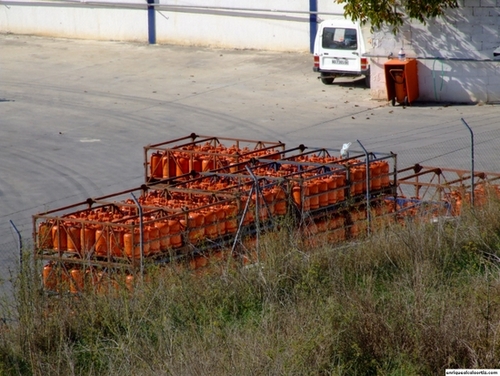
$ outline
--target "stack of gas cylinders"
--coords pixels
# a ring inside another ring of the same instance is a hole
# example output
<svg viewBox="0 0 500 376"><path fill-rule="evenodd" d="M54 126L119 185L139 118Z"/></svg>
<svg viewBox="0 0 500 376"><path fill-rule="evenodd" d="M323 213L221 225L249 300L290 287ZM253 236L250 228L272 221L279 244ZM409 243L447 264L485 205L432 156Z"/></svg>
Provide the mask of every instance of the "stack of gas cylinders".
<svg viewBox="0 0 500 376"><path fill-rule="evenodd" d="M339 242L366 234L368 216L381 219L395 210L395 155L352 153L350 157L342 158L336 150L300 146L288 149L280 142L269 142L192 135L182 138L144 147L145 183L140 187L100 198L95 198L63 208L34 215L35 256L44 262L43 277L46 290L80 292L90 285L102 292L121 284L130 289L138 268L148 263L171 265L179 260L193 270L230 257L237 257L244 263L255 261L255 250L251 248L259 231L271 231L282 221L288 220L298 228L305 242Z"/></svg>

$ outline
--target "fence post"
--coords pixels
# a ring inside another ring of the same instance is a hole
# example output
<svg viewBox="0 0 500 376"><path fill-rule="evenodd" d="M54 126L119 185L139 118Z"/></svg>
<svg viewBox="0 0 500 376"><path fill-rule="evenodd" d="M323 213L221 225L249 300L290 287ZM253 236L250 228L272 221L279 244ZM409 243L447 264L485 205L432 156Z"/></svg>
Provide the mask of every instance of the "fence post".
<svg viewBox="0 0 500 376"><path fill-rule="evenodd" d="M21 235L19 231L15 225L12 220L9 220L10 223L15 232L16 232L18 240L18 249L19 257L20 269L22 273L23 268L23 264L22 245L22 239Z"/></svg>
<svg viewBox="0 0 500 376"><path fill-rule="evenodd" d="M367 220L368 226L367 233L370 234L371 223L370 196L370 173L369 156L368 152L359 140L356 140L363 150L365 154L366 162L366 190Z"/></svg>
<svg viewBox="0 0 500 376"><path fill-rule="evenodd" d="M462 117L461 120L463 123L468 129L470 133L471 145L471 206L474 207L474 192L475 182L474 177L475 179L474 172L474 135L472 130L470 127Z"/></svg>
<svg viewBox="0 0 500 376"><path fill-rule="evenodd" d="M143 216L142 207L138 201L133 193L131 191L131 195L135 203L138 208L139 214L140 235L140 270L141 278L143 278L144 267L143 265L144 251L143 244L144 240L143 231ZM132 252L135 253L135 251Z"/></svg>

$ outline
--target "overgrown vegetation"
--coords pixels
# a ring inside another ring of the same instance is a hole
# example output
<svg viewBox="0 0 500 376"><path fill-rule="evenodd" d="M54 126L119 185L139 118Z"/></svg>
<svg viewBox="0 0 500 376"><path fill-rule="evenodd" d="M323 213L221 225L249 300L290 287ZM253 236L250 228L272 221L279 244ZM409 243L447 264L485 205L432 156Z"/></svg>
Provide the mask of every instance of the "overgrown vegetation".
<svg viewBox="0 0 500 376"><path fill-rule="evenodd" d="M136 287L133 293L99 295L90 293L79 296L47 296L39 290L39 269L27 268L17 284L15 300L6 314L16 320L5 322L0 329L0 374L9 375L275 375L442 375L446 368L496 368L500 362L500 258L500 206L492 202L487 208L465 213L459 218L433 223L410 222L381 229L362 242L340 246L321 244L311 251L298 235L285 229L279 233L262 237L260 247L265 256L259 265L203 274L173 269L151 270L148 282ZM213 270L227 267L226 263L212 266Z"/></svg>

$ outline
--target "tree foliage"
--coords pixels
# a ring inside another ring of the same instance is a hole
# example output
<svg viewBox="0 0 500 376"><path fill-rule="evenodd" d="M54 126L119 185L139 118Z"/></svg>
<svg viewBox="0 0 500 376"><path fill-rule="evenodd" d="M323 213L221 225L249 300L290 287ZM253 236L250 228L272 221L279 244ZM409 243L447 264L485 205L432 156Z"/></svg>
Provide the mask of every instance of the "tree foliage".
<svg viewBox="0 0 500 376"><path fill-rule="evenodd" d="M426 19L442 16L447 8L458 8L458 4L457 0L335 0L341 4L345 4L344 8L345 16L355 21L358 20L363 24L370 22L373 28L379 28L385 25L392 27L393 32L397 32L403 23L405 17L426 23Z"/></svg>

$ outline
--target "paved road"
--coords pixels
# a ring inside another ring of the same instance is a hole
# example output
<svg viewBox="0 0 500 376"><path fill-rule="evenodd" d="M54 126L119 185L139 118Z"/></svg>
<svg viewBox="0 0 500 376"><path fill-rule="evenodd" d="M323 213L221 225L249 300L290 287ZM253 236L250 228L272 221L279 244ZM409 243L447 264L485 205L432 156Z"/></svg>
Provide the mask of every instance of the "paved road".
<svg viewBox="0 0 500 376"><path fill-rule="evenodd" d="M31 216L39 212L140 185L143 180L143 146L187 135L192 132L208 135L284 142L290 147L301 144L339 149L344 142L360 140L369 151L398 153L399 166L418 162L468 169L468 133L460 119L464 117L476 132L478 169L500 171L496 158L498 154L497 105L471 106L421 104L410 107L391 107L387 102L373 101L362 80L339 80L330 86L322 85L311 70L311 55L243 50L214 50L195 47L163 46L38 38L25 36L0 35L0 242L0 272L4 279L16 262L16 241L9 219L21 230L25 243L31 238Z"/></svg>

